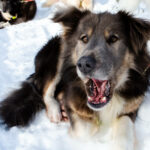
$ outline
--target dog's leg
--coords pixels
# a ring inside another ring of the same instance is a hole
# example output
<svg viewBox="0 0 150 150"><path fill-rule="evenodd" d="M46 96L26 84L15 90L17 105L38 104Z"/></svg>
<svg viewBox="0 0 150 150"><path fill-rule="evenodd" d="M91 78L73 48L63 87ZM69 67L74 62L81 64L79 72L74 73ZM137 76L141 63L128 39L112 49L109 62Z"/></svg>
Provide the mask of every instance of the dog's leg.
<svg viewBox="0 0 150 150"><path fill-rule="evenodd" d="M58 122L60 121L61 117L60 109L59 104L55 99L54 97L56 86L58 83L61 77L61 71L62 65L64 60L62 55L64 54L63 51L65 50L61 49L61 38L56 36L57 37L53 38L44 46L43 47L36 56L35 61L35 79L34 83L42 94L42 97L46 107L48 117L49 117L51 121Z"/></svg>
<svg viewBox="0 0 150 150"><path fill-rule="evenodd" d="M9 22L1 22L0 25L0 29L8 26L11 25Z"/></svg>
<svg viewBox="0 0 150 150"><path fill-rule="evenodd" d="M113 133L114 146L113 147L114 150L135 150L135 143L136 137L135 139L134 125L130 118L128 116L124 116L118 119L117 120L114 124Z"/></svg>
<svg viewBox="0 0 150 150"><path fill-rule="evenodd" d="M2 12L1 13L4 19L9 21L9 19L10 21L13 16L9 13L6 13Z"/></svg>
<svg viewBox="0 0 150 150"><path fill-rule="evenodd" d="M51 121L56 123L60 122L62 117L61 112L60 105L56 99L54 97L55 92L57 84L58 84L61 78L61 72L63 61L61 54L60 53L60 57L57 67L57 71L55 77L50 80L48 78L47 81L45 84L43 95L45 106L46 104L46 108L47 114Z"/></svg>
<svg viewBox="0 0 150 150"><path fill-rule="evenodd" d="M62 115L61 117L60 107L59 103L55 100L54 95L57 83L60 81L60 74L57 74L55 78L54 77L53 81L46 83L50 85L47 85L47 88L44 95L44 102L46 106L47 115L48 117L51 121L52 122L53 122L57 123L61 121L61 119Z"/></svg>

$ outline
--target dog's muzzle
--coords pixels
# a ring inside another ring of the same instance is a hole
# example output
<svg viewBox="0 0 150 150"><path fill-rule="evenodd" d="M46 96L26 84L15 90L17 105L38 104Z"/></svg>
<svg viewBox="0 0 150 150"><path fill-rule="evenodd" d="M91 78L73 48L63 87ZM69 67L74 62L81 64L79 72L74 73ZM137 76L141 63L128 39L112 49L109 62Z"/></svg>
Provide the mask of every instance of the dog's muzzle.
<svg viewBox="0 0 150 150"><path fill-rule="evenodd" d="M111 84L110 80L102 80L94 78L92 74L95 71L96 67L96 60L91 56L84 56L80 58L77 64L77 70L78 74L80 77L84 82L85 87L87 95L87 100L88 105L91 109L98 110L104 106L110 101L111 97ZM82 77L83 75L83 79Z"/></svg>

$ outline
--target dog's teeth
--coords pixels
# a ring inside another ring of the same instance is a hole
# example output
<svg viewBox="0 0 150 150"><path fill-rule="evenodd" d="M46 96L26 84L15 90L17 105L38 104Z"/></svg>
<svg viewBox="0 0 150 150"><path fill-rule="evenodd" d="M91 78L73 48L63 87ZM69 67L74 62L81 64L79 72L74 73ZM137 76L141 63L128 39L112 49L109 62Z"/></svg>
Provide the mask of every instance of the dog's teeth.
<svg viewBox="0 0 150 150"><path fill-rule="evenodd" d="M92 99L89 95L88 98L89 100L93 100Z"/></svg>
<svg viewBox="0 0 150 150"><path fill-rule="evenodd" d="M101 100L101 102L106 103L106 97L103 97Z"/></svg>

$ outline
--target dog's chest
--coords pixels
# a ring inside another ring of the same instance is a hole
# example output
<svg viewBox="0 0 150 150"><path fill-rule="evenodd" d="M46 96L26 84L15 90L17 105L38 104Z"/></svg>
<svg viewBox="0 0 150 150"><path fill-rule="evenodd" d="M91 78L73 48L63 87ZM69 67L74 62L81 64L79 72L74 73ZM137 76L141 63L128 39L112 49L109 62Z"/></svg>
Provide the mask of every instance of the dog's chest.
<svg viewBox="0 0 150 150"><path fill-rule="evenodd" d="M115 121L117 118L122 112L124 108L125 103L124 99L117 95L114 95L108 105L103 108L101 108L103 109L99 111L99 118L102 124L108 124L108 125Z"/></svg>
<svg viewBox="0 0 150 150"><path fill-rule="evenodd" d="M122 112L124 108L125 101L118 96L114 95L110 103L97 113L98 117L97 123L98 122L96 125L97 125L97 129L98 129L95 134L94 137L95 139L103 142L110 141L112 140L112 137L114 125L117 122L118 118L118 117Z"/></svg>

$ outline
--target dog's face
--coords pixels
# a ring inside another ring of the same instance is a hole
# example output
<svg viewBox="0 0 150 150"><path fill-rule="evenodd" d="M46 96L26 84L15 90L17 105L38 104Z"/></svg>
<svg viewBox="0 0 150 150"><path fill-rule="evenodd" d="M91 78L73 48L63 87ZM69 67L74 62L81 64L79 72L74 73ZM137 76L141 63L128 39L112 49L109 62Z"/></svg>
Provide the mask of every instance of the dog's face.
<svg viewBox="0 0 150 150"><path fill-rule="evenodd" d="M116 84L117 77L120 71L120 68L129 69L123 66L125 62L126 56L128 52L128 49L125 43L125 39L123 33L123 29L121 28L122 24L119 20L118 16L106 13L97 15L91 14L85 17L81 20L77 30L77 37L78 37L74 55L76 55L75 60L77 68L77 72L79 76L84 82L86 86L86 90L88 95L88 105L93 108L98 109L102 107L108 103L112 95L113 91L117 85Z"/></svg>
<svg viewBox="0 0 150 150"><path fill-rule="evenodd" d="M114 70L115 71L115 73L122 63L122 61L124 58L126 52L126 48L122 32L122 29L120 29L120 24L118 23L118 19L115 15L107 14L96 15L92 14L92 15L88 16L83 19L79 25L77 33L78 33L77 37L79 37L75 49L76 49L77 65L78 74L79 74L81 78L93 78L99 80L108 80L112 78Z"/></svg>
<svg viewBox="0 0 150 150"><path fill-rule="evenodd" d="M6 20L10 20L12 16L16 16L19 10L21 4L20 0L0 0L0 11L1 11L3 16Z"/></svg>
<svg viewBox="0 0 150 150"><path fill-rule="evenodd" d="M78 75L84 82L86 89L88 100L88 106L94 110L98 110L109 102L114 93L120 90L128 80L129 72L130 68L135 68L135 63L134 56L138 54L142 48L146 45L147 35L150 29L147 28L150 26L143 21L134 19L129 15L123 12L120 12L116 14L111 14L107 12L106 13L94 14L87 11L82 12L76 9L72 9L71 12L66 12L62 14L57 13L53 20L57 22L62 22L66 28L64 37L66 42L66 46L69 47L67 51L71 51L72 58L73 62L76 66ZM132 42L129 40L133 40ZM133 29L133 31L130 30Z"/></svg>

